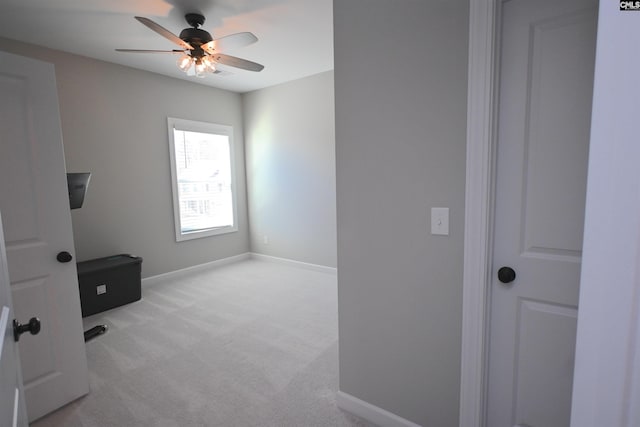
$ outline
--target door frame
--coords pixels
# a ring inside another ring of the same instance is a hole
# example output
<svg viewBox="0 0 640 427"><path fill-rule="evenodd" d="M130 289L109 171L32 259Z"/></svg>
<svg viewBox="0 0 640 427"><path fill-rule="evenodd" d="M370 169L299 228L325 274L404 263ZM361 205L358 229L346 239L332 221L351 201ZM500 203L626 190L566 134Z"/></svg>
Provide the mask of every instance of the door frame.
<svg viewBox="0 0 640 427"><path fill-rule="evenodd" d="M486 397L486 380L488 345L488 325L492 260L495 168L497 115L496 111L497 99L499 20L502 0L471 0L469 14L469 52L467 108L467 134L463 287L460 408L460 427L482 427L485 419Z"/></svg>
<svg viewBox="0 0 640 427"><path fill-rule="evenodd" d="M637 37L640 29L630 15L618 11L618 2L600 1L599 8L593 107L582 270L571 425L584 427L637 425L640 420L640 329L640 268L636 265L640 255L640 198L638 194L640 171L636 165L640 148L637 144L636 110L639 85L610 86L610 82L635 82L640 68L640 59L631 56L623 49L615 49L619 42ZM498 69L498 37L502 0L471 0L470 4L467 125L467 150L461 369L459 427L483 427L486 404L486 382L490 296L495 169L496 104ZM616 245L623 247L624 258L610 248ZM625 201L624 208L610 209L620 204L620 199ZM615 280L615 293L610 290L610 281ZM611 271L619 273L612 279Z"/></svg>

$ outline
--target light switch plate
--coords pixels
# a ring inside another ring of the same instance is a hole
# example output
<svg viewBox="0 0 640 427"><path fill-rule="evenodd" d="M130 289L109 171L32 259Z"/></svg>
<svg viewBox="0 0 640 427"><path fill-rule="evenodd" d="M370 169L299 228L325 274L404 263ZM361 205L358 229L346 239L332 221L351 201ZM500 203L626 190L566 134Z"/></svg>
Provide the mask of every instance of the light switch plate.
<svg viewBox="0 0 640 427"><path fill-rule="evenodd" d="M449 235L449 208L433 207L431 210L431 235Z"/></svg>
<svg viewBox="0 0 640 427"><path fill-rule="evenodd" d="M106 288L106 284L100 284L102 285L97 285L96 289L97 295L101 295L106 293L107 292Z"/></svg>

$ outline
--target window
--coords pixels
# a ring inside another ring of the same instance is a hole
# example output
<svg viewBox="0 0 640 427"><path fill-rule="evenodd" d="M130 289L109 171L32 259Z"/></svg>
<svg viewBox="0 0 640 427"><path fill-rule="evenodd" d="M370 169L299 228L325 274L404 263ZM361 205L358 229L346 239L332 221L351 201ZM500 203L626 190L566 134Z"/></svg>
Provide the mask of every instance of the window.
<svg viewBox="0 0 640 427"><path fill-rule="evenodd" d="M237 216L236 212L233 131L232 127L228 126L172 118L168 118L176 241L180 241L237 231Z"/></svg>

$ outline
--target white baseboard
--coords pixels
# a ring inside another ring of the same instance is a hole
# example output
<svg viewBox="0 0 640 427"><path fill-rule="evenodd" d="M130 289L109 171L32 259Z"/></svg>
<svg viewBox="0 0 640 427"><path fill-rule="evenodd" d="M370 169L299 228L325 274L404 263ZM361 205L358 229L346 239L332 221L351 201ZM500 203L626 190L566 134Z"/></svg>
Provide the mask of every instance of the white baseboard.
<svg viewBox="0 0 640 427"><path fill-rule="evenodd" d="M148 287L164 281L181 277L191 274L231 264L237 262L250 259L254 259L283 264L320 272L336 275L337 269L331 267L308 263L260 254L247 252L242 254L237 255L181 269L142 279L142 287Z"/></svg>
<svg viewBox="0 0 640 427"><path fill-rule="evenodd" d="M336 395L337 406L341 409L347 411L381 427L421 427L421 426L380 408L339 390Z"/></svg>
<svg viewBox="0 0 640 427"><path fill-rule="evenodd" d="M165 281L169 279L173 279L197 272L219 267L252 258L251 253L245 253L213 261L162 274L142 279L141 283L142 287L152 286L158 283Z"/></svg>
<svg viewBox="0 0 640 427"><path fill-rule="evenodd" d="M252 259L262 260L266 261L279 263L297 267L304 268L310 270L322 272L330 274L337 275L337 269L335 268L321 265L308 263L289 259L276 257L252 252L250 255Z"/></svg>

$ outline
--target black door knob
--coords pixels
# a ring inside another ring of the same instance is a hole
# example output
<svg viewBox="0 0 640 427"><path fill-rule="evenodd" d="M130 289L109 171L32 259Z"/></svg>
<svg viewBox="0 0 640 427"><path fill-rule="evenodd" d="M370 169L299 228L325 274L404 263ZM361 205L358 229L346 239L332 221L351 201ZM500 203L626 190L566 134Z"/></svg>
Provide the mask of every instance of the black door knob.
<svg viewBox="0 0 640 427"><path fill-rule="evenodd" d="M514 281L516 277L516 273L515 272L512 268L508 267L504 266L506 267L501 267L498 271L498 277L499 281L506 284Z"/></svg>
<svg viewBox="0 0 640 427"><path fill-rule="evenodd" d="M61 251L63 252L59 252L56 257L57 261L61 263L66 263L70 262L73 258L71 254L70 253L66 251Z"/></svg>
<svg viewBox="0 0 640 427"><path fill-rule="evenodd" d="M14 339L17 343L19 341L20 335L26 332L30 332L33 336L39 333L41 328L41 324L40 320L36 317L32 317L27 324L20 324L17 320L13 319L13 327Z"/></svg>

